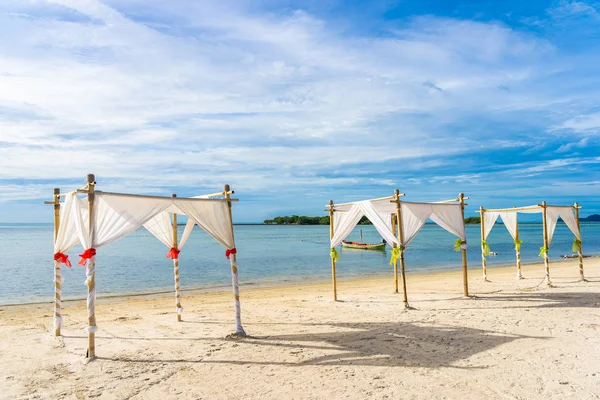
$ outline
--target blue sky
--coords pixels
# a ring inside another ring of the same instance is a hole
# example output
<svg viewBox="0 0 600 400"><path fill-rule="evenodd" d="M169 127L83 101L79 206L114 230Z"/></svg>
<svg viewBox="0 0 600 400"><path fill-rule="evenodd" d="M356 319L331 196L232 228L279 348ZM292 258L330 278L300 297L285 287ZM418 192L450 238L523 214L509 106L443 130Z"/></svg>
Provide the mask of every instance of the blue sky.
<svg viewBox="0 0 600 400"><path fill-rule="evenodd" d="M53 210L42 204L57 186L66 191L82 186L87 172L96 173L99 190L186 196L219 191L224 183L232 184L242 202L236 204L234 218L245 223L287 214L319 215L330 198L340 202L390 195L396 187L407 194L406 201L432 201L451 198L463 191L470 199L467 214L472 216L480 205L490 208L534 204L544 200L554 204L582 203L582 215L600 212L600 1L443 1L229 0L209 1L115 0L43 1L5 0L0 3L0 222L51 222Z"/></svg>

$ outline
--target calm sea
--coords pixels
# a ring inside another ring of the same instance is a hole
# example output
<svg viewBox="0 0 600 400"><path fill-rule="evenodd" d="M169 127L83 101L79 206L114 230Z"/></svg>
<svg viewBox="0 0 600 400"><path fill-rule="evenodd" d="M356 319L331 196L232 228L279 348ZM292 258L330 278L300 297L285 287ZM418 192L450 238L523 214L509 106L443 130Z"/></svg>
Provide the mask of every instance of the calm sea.
<svg viewBox="0 0 600 400"><path fill-rule="evenodd" d="M281 226L237 225L235 229L241 285L286 282L299 282L330 279L330 260L328 246L329 226ZM40 301L51 301L53 297L53 227L49 225L0 225L0 304ZM96 279L98 296L131 293L142 293L173 289L173 263L164 256L168 249L143 228L123 239L109 246L98 250ZM200 229L196 228L179 256L182 289L228 287L231 279L229 265L222 247ZM405 252L407 273L425 271L457 269L461 267L461 255L451 249L456 238L435 225L427 224ZM342 249L337 269L339 278L391 274L389 246L386 252ZM76 246L69 254L73 268L63 268L63 298L84 298L86 293L84 269L77 265L81 248ZM514 263L514 246L511 238L503 225L496 225L488 239L492 251L498 252L498 256L488 258L488 265L505 265ZM520 224L523 262L541 261L537 256L542 243L541 224ZM563 254L571 254L573 236L565 225L558 224L549 255L555 260ZM600 224L582 224L584 254L600 255ZM468 260L471 267L480 266L480 229L478 225L466 226L469 243ZM351 235L349 240L358 240L360 229L366 242L380 242L380 238L372 226L360 226Z"/></svg>

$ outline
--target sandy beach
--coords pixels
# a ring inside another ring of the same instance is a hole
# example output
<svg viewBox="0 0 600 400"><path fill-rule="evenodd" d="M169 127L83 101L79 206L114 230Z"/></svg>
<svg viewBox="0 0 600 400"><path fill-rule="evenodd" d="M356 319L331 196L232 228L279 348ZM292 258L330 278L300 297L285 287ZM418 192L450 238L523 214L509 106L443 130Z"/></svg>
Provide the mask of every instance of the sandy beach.
<svg viewBox="0 0 600 400"><path fill-rule="evenodd" d="M156 295L99 299L96 313L99 327L96 343L97 360L86 360L85 305L81 300L63 303L65 321L62 338L52 336L52 303L0 307L0 398L13 399L336 399L527 399L600 398L600 259L585 259L587 282L579 282L576 259L551 265L553 288L547 288L543 282L543 264L523 266L524 280L516 281L514 267L488 268L490 282L482 282L480 269L469 270L471 298L462 298L461 271L426 274L407 274L410 310L403 310L401 295L393 294L393 277L338 281L339 302L333 303L330 283L268 287L242 286L242 319L249 338L227 338L235 326L231 292L183 292L184 322L177 323L173 295Z"/></svg>

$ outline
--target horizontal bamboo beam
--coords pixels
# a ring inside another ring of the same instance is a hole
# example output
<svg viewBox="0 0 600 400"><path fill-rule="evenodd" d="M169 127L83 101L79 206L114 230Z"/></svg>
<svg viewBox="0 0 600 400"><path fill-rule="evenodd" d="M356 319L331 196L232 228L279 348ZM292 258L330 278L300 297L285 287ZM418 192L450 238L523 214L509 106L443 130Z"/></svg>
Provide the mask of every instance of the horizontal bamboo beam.
<svg viewBox="0 0 600 400"><path fill-rule="evenodd" d="M520 211L531 210L540 209L540 213L541 211L541 206L534 206L518 207L499 209L485 209L482 211L487 212L511 212L511 211L515 212ZM477 210L475 211L478 213L481 211Z"/></svg>
<svg viewBox="0 0 600 400"><path fill-rule="evenodd" d="M395 196L388 196L384 197L366 200L367 201L372 201L370 202L377 201L392 199L395 199ZM334 206L341 206L350 205L355 203L357 202L346 202L348 203L344 203L334 204ZM399 194L400 197L405 196L405 194ZM325 205L328 207L329 207L329 205ZM326 210L329 211L329 209Z"/></svg>
<svg viewBox="0 0 600 400"><path fill-rule="evenodd" d="M172 196L160 196L146 195L132 194L118 193L99 191L95 191L95 193L104 195L113 196L117 196L137 198L158 199L162 199L167 200L165 199L173 200ZM176 199L180 200L203 201L213 202L216 201L226 201L226 199L197 198L183 198L179 197ZM77 193L87 194L87 190L77 190ZM229 199L233 202L238 202L240 199ZM224 195L223 192L221 192L221 195Z"/></svg>

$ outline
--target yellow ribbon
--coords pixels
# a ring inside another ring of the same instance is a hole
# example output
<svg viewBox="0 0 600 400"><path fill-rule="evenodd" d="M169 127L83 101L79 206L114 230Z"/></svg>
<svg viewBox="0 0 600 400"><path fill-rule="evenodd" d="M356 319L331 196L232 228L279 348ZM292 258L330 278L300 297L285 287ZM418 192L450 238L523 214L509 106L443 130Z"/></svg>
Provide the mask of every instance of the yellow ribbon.
<svg viewBox="0 0 600 400"><path fill-rule="evenodd" d="M459 239L456 240L454 246L454 251L459 252L457 251L461 251L461 249L462 245L467 243L466 240L463 240L459 238Z"/></svg>
<svg viewBox="0 0 600 400"><path fill-rule="evenodd" d="M330 254L333 261L336 263L340 256L338 252L335 248L331 248L330 250Z"/></svg>
<svg viewBox="0 0 600 400"><path fill-rule="evenodd" d="M548 248L544 246L542 247L540 247L540 252L538 256L544 258L545 258L545 254L546 256L548 252Z"/></svg>
<svg viewBox="0 0 600 400"><path fill-rule="evenodd" d="M490 249L488 244L484 239L482 242L482 247L483 255L485 256L489 256L490 254Z"/></svg>
<svg viewBox="0 0 600 400"><path fill-rule="evenodd" d="M518 251L520 251L521 245L523 242L520 240L515 239L514 242L515 246L515 250Z"/></svg>
<svg viewBox="0 0 600 400"><path fill-rule="evenodd" d="M572 250L574 252L578 252L582 244L582 241L577 238L575 238L573 243Z"/></svg>
<svg viewBox="0 0 600 400"><path fill-rule="evenodd" d="M396 247L395 246L392 250L391 254L390 265L395 265L395 264L400 256L400 248Z"/></svg>

